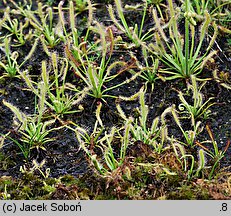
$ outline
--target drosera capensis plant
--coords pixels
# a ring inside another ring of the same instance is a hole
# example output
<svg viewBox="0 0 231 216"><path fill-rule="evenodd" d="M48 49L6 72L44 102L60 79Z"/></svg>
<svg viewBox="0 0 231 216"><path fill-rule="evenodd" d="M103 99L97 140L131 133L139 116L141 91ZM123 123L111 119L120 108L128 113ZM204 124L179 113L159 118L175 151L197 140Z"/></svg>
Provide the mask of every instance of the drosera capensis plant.
<svg viewBox="0 0 231 216"><path fill-rule="evenodd" d="M146 81L145 83L147 87L147 85L151 85L151 91L153 92L156 80L159 79L158 73L159 65L159 60L158 58L154 58L154 56L150 55L149 56L146 48L142 48L142 52L144 61L144 65L143 65L139 62L137 62L138 67L141 72L140 77ZM133 72L132 70L131 72ZM136 73L135 71L134 73Z"/></svg>
<svg viewBox="0 0 231 216"><path fill-rule="evenodd" d="M183 136L183 140L182 138L179 140L173 137L168 133L166 134L166 138L171 141L174 140L179 143L183 145L191 147L195 146L195 143L197 135L202 132L203 128L202 123L201 121L194 122L196 123L189 128L191 129L185 129L182 125L182 121L180 117L179 116L178 112L175 107L175 104L164 110L164 111L161 115L161 122L162 124L167 126L168 128L166 121L166 116L171 114L175 122L179 128Z"/></svg>
<svg viewBox="0 0 231 216"><path fill-rule="evenodd" d="M44 160L42 160L39 164L34 158L32 161L33 167L29 168L24 165L22 166L20 166L20 172L23 174L32 174L36 172L37 170L45 180L46 179L49 177L50 173L50 168L46 168L44 172L43 169L43 168L46 162L45 158Z"/></svg>
<svg viewBox="0 0 231 216"><path fill-rule="evenodd" d="M210 11L211 7L211 1L205 1L191 0L193 1L189 1L189 5L190 3L189 7L192 12L195 13L194 16L197 19L199 19L201 14L201 16L203 16L205 12L206 11Z"/></svg>
<svg viewBox="0 0 231 216"><path fill-rule="evenodd" d="M10 43L9 38L6 37L4 40L4 46L5 52L7 59L7 63L3 63L3 61L0 62L0 66L6 71L5 76L9 76L10 78L15 77L18 71L18 62L17 64L18 53L16 52L11 53L10 47ZM0 78L4 78L4 74L3 76Z"/></svg>
<svg viewBox="0 0 231 216"><path fill-rule="evenodd" d="M147 10L148 6L147 1L144 1L143 5L141 6L142 8L142 17L140 25L136 24L132 27L129 26L127 21L124 15L124 8L123 8L121 0L116 0L114 1L116 8L116 12L119 18L119 20L118 21L116 17L112 5L110 5L108 7L108 11L111 18L114 23L118 29L125 33L126 36L134 43L135 47L138 47L143 43L149 39L153 37L153 29L152 28L148 30L148 31L144 33L144 23L147 16Z"/></svg>
<svg viewBox="0 0 231 216"><path fill-rule="evenodd" d="M179 163L181 164L181 169L179 174L179 170L175 175L184 173L184 175L186 175L188 180L192 179L193 178L198 177L204 173L207 167L206 166L207 161L205 155L205 153L203 149L200 149L198 152L198 161L191 153L187 153L186 150L185 146L181 144L176 142L172 142L172 147L175 155Z"/></svg>
<svg viewBox="0 0 231 216"><path fill-rule="evenodd" d="M55 130L61 129L63 126L58 127L54 127L48 128L51 126L55 123L56 119L46 120L48 121L43 121L43 113L45 109L45 91L41 94L43 95L39 102L37 109L37 113L33 115L28 115L19 110L17 107L10 103L4 100L3 99L3 104L7 107L14 113L15 117L15 125L16 129L15 130L18 135L18 138L12 138L9 133L6 138L11 140L18 146L21 151L21 152L26 160L30 160L29 159L31 155L31 152L34 148L37 152L38 155L40 151L46 151L45 143L49 142L55 139L50 137L49 138L50 133ZM45 88L40 88L43 89Z"/></svg>
<svg viewBox="0 0 231 216"><path fill-rule="evenodd" d="M219 31L224 33L231 34L231 32L229 24L231 19L230 18L230 9L229 4L230 6L230 2L229 0L225 1L205 1L191 0L193 1L189 1L190 17L190 21L194 26L198 20L200 22L204 20L205 13L209 13L212 22L215 23ZM183 2L181 3L185 3L185 1ZM184 9L185 11L185 6Z"/></svg>
<svg viewBox="0 0 231 216"><path fill-rule="evenodd" d="M198 75L201 73L204 66L209 59L217 53L217 50L210 51L218 33L218 29L216 24L212 22L209 13L205 11L204 19L200 27L199 38L198 43L195 39L196 31L196 27L200 24L192 22L190 9L189 4L189 0L185 1L185 12L184 16L185 26L185 31L183 37L181 34L178 25L177 21L179 17L180 12L174 9L174 5L172 0L168 0L168 4L170 16L171 17L168 23L169 38L165 33L159 19L157 15L157 12L154 8L152 12L155 21L158 32L155 33L156 45L152 44L153 53L167 66L159 71L167 76L163 77L167 80L170 80L179 78L188 79L192 75ZM206 38L206 35L210 26L212 26L214 32L212 36L206 49L202 52L203 44Z"/></svg>
<svg viewBox="0 0 231 216"><path fill-rule="evenodd" d="M11 52L10 38L6 37L4 40L3 48L2 48L5 53L6 57L6 61L1 60L0 63L0 67L2 67L3 68L5 72L0 78L1 79L8 77L12 78L18 76L20 72L20 68L31 58L35 51L38 43L38 39L36 40L35 41L28 54L25 56L23 61L19 64L18 62L19 54L17 51Z"/></svg>
<svg viewBox="0 0 231 216"><path fill-rule="evenodd" d="M170 140L171 146L171 151L172 149L177 160L180 165L180 167L176 166L170 167L168 167L170 175L180 176L184 176L187 180L191 180L194 178L198 178L203 177L201 178L207 177L208 173L208 170L213 170L213 168L211 169L212 168L206 164L208 164L208 160L206 156L206 152L204 148L200 148L197 153L197 158L190 150L192 149L189 149L183 144L179 142L175 139L172 136ZM213 174L211 171L210 174L210 180L213 176ZM213 166L217 166L217 162L213 162ZM196 148L197 146L196 145L192 148Z"/></svg>
<svg viewBox="0 0 231 216"><path fill-rule="evenodd" d="M2 28L2 26L7 19L10 8L9 7L7 8L6 9L3 16L0 20L0 31Z"/></svg>
<svg viewBox="0 0 231 216"><path fill-rule="evenodd" d="M219 164L222 159L227 151L230 145L230 140L227 140L227 142L225 146L221 151L219 148L219 146L209 125L210 124L206 124L206 129L208 133L210 140L199 142L200 141L196 141L196 145L197 145L202 149L204 150L205 154L209 156L212 159L213 163L209 174L209 178L210 180L213 176L217 167L219 167Z"/></svg>
<svg viewBox="0 0 231 216"><path fill-rule="evenodd" d="M181 114L189 115L190 120L191 118L191 123L193 126L195 125L197 120L200 119L207 119L211 112L209 109L211 106L215 105L215 102L211 103L211 100L215 99L212 97L205 101L203 99L204 97L201 91L204 86L205 86L206 82L207 81L203 81L203 82L199 87L194 74L193 76L192 74L191 79L192 84L188 84L188 91L191 91L192 93L192 101L193 99L192 105L186 100L182 91L180 91L178 92L178 96L181 102L178 107L179 110Z"/></svg>
<svg viewBox="0 0 231 216"><path fill-rule="evenodd" d="M166 125L162 126L163 125L159 126L160 124L160 117L155 117L152 122L151 126L148 126L148 117L149 109L147 105L145 103L145 93L143 89L142 87L139 92L132 96L128 98L122 97L122 96L117 99L118 100L116 104L117 109L119 114L124 119L126 123L124 124L127 124L127 122L131 122L130 125L131 140L135 143L135 142L140 141L144 143L145 144L152 146L155 152L159 153L159 154L164 151L164 144L166 140L166 136L167 130ZM139 98L139 108L136 108L137 115L139 115L138 119L134 119L133 117L127 117L121 107L119 101L122 100L135 100L138 96Z"/></svg>
<svg viewBox="0 0 231 216"><path fill-rule="evenodd" d="M8 30L9 32L10 33L6 36L9 37L15 36L16 38L12 41L15 43L11 45L15 47L18 46L22 46L28 41L32 39L33 37L32 29L29 30L27 34L26 31L27 27L28 29L29 24L29 20L25 18L25 22L20 21L17 19L16 18L12 19L10 15L9 8L9 6L6 10L5 15L5 19L3 19L3 23L1 25L2 28Z"/></svg>
<svg viewBox="0 0 231 216"><path fill-rule="evenodd" d="M64 37L62 37L64 42L68 48L73 47L71 50L72 55L78 60L79 58L79 51L74 49L74 47L78 48L85 52L90 51L92 51L94 48L93 44L88 44L90 29L92 25L93 21L93 6L90 1L91 0L88 0L88 15L86 23L87 31L85 35L80 37L76 22L76 14L74 5L73 1L70 1L68 10L69 14L68 21L70 24L70 31L67 30L65 23L67 22L64 15L62 4L62 2L60 2L58 8L59 18L63 31ZM90 46L89 50L85 47ZM95 44L96 47L99 41Z"/></svg>
<svg viewBox="0 0 231 216"><path fill-rule="evenodd" d="M105 130L105 128L99 125L102 124L98 121L99 117L99 114L97 120L96 120L93 132L89 133L88 131L81 127L76 127L75 130L76 136L81 148L82 148L89 158L95 169L102 175L107 175L115 170L121 166L124 162L126 157L126 153L128 146L130 142L129 136L130 126L130 120L125 124L125 128L119 128L113 127L109 130ZM115 138L120 139L119 145L121 146L117 147L118 143L116 143ZM123 136L120 131L120 130L125 130ZM118 149L119 148L118 152L114 149Z"/></svg>
<svg viewBox="0 0 231 216"><path fill-rule="evenodd" d="M163 125L164 123L165 125L165 116L170 113L172 115L175 122L179 128L185 140L185 141L181 142L180 140L176 141L184 145L192 147L195 146L196 138L197 140L197 135L202 132L203 129L202 122L204 120L211 114L209 108L213 106L216 103L210 103L213 98L210 98L204 102L203 99L203 95L201 92L201 90L206 83L206 81L203 81L202 85L198 86L195 76L191 76L191 78L192 84L188 84L188 88L189 92L192 92L192 102L188 102L181 91L178 91L178 96L181 102L178 107L178 111L175 105L173 105L164 111L161 117ZM182 119L189 119L191 122L191 129L187 130L186 131L182 125Z"/></svg>
<svg viewBox="0 0 231 216"><path fill-rule="evenodd" d="M191 2L190 0L190 10L194 13L193 15L197 20L197 18L202 19L200 18L204 16L205 11L208 11L212 18L217 24L221 24L224 22L226 22L227 17L230 18L229 16L230 14L230 7L229 9L230 2L229 0L225 1L203 1L205 0L200 1L196 0L192 0ZM224 26L221 27L225 28ZM228 20L227 21L228 23Z"/></svg>
<svg viewBox="0 0 231 216"><path fill-rule="evenodd" d="M171 141L171 145L169 145L167 149L166 147L166 152L162 152L162 154L157 155L149 156L154 157L158 160L156 161L147 162L141 163L137 162L137 166L140 166L144 168L146 167L150 167L157 168L161 173L161 177L166 176L177 179L181 178L186 182L204 175L207 171L205 153L203 149L200 149L198 153L198 157L195 156L191 153L186 151L186 147L183 145L177 142L172 139Z"/></svg>
<svg viewBox="0 0 231 216"><path fill-rule="evenodd" d="M78 26L76 23L76 18L79 14L83 12L84 11L76 11L75 3L73 1L69 1L68 7L63 7L64 1L60 1L57 8L58 12L59 21L57 25L56 26L56 34L60 40L61 40L69 47L72 45L76 47L78 47L81 42L86 42L88 39L89 34L90 30L90 26L92 25L93 19L93 13L95 8L93 7L97 4L92 4L91 0L86 0L87 4L87 6L84 10L86 9L88 11L88 15L86 20L84 23L86 24L87 32L85 36L84 37L80 37L79 32L79 28L76 27ZM73 49L72 52L75 56L77 59L78 54L76 54ZM47 54L49 55L49 53L48 49L44 45ZM68 17L67 19L66 13L66 9L68 12ZM84 2L82 1L85 5L85 0ZM66 24L68 23L69 25Z"/></svg>
<svg viewBox="0 0 231 216"><path fill-rule="evenodd" d="M14 13L18 13L19 10L20 14L21 15L22 15L26 17L27 12L28 10L32 10L32 0L25 0L21 2L18 2L14 0L9 0L14 6L15 8L13 10Z"/></svg>
<svg viewBox="0 0 231 216"><path fill-rule="evenodd" d="M95 6L99 5L96 3L92 3L92 1L90 0L75 0L69 1L69 3L67 7L62 7L62 5L63 5L65 1L63 0L59 2L59 7L61 6L63 11L69 10L70 6L70 4L73 4L74 8L75 17L76 16L77 16L82 13L86 11L90 12L91 13L92 13L94 9L95 11ZM55 6L54 8L56 9Z"/></svg>
<svg viewBox="0 0 231 216"><path fill-rule="evenodd" d="M130 123L131 119L123 126L125 127L118 128L114 126L108 129L104 125L100 116L101 112L102 104L100 101L97 106L96 113L96 119L94 127L92 132L72 122L72 126L74 126L74 128L69 125L64 126L73 131L74 131L79 144L81 149L85 152L90 161L90 163L93 167L100 175L107 176L125 163L127 149L130 142Z"/></svg>
<svg viewBox="0 0 231 216"><path fill-rule="evenodd" d="M40 1L38 4L37 14L35 11L29 10L27 10L27 18L29 19L30 25L32 25L33 26L35 30L33 34L37 37L40 38L41 35L45 36L44 37L45 44L50 48L54 48L61 40L59 36L62 32L61 24L59 21L54 27L54 13L51 7L44 6ZM38 15L39 19L37 17Z"/></svg>
<svg viewBox="0 0 231 216"><path fill-rule="evenodd" d="M66 82L66 78L68 69L68 62L66 58L58 58L57 53L51 53L51 66L52 64L51 70L47 70L48 67L46 61L42 61L42 71L41 73L42 81L38 83L32 81L27 71L20 73L21 76L25 81L29 89L40 99L44 97L41 93L45 92L45 100L44 102L54 114L57 117L61 116L61 117L65 114L80 112L82 110L72 110L73 106L77 104L84 98L88 91L87 87L81 91L76 92L75 87L71 84ZM50 78L53 77L53 80ZM69 93L66 91L69 90Z"/></svg>
<svg viewBox="0 0 231 216"><path fill-rule="evenodd" d="M67 58L68 58L76 76L80 78L86 84L89 89L89 95L97 99L103 99L106 97L112 97L116 98L117 97L112 95L105 93L119 87L132 81L142 73L138 72L128 79L114 86L106 87L106 83L114 79L118 76L123 72L127 70L131 70L132 66L136 67L134 59L131 60L131 63L123 61L116 61L110 64L111 57L113 53L114 49L114 36L111 28L110 27L105 30L97 21L95 26L90 29L100 35L100 40L95 44L100 44L98 48L94 45L87 50L85 42L80 43L78 47L73 46L72 48L75 50L78 56L75 58L71 51L67 46L65 50ZM112 75L112 70L117 67L122 67L116 74ZM98 54L99 59L95 59L94 54ZM94 50L89 50L91 48Z"/></svg>

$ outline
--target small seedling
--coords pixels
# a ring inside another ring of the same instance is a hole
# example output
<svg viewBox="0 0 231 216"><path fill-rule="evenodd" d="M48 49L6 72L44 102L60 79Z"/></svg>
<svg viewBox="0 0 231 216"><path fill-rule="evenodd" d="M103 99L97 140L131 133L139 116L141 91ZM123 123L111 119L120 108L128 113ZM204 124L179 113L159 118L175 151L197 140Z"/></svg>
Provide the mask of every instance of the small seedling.
<svg viewBox="0 0 231 216"><path fill-rule="evenodd" d="M11 52L10 45L10 40L7 36L4 40L4 49L6 56L6 63L2 61L0 61L0 65L3 69L4 67L5 73L0 78L8 77L12 78L18 76L19 72L20 74L20 69L32 56L36 49L38 43L38 39L36 40L27 56L25 57L23 62L19 64L18 61L19 55L17 51Z"/></svg>

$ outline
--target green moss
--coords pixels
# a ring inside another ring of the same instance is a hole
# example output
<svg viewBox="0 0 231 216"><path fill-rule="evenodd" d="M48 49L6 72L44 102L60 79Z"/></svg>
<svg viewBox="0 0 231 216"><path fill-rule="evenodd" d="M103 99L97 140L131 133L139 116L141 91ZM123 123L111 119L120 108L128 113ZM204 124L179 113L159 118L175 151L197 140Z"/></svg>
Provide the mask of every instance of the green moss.
<svg viewBox="0 0 231 216"><path fill-rule="evenodd" d="M189 185L186 184L176 190L168 192L167 199L180 200L199 200L197 199L202 200L206 200L210 198L208 189L207 189L203 187L192 185L193 184Z"/></svg>

